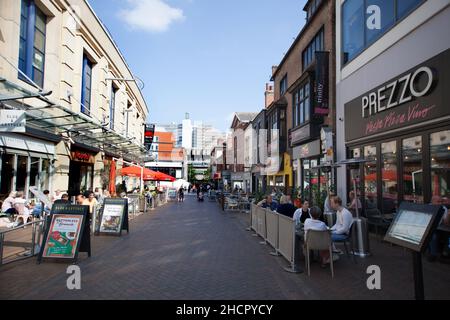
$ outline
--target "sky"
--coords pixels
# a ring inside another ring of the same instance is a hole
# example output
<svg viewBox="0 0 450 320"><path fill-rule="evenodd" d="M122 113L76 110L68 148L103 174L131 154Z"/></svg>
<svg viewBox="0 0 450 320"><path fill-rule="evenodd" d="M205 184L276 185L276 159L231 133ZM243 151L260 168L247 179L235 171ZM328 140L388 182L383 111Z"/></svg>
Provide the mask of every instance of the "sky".
<svg viewBox="0 0 450 320"><path fill-rule="evenodd" d="M279 64L295 38L305 23L304 0L88 0L94 10L109 30L135 76L143 80L145 86L143 91L149 110L148 122L159 124L181 122L187 112L192 120L205 122L214 126L223 132L229 129L234 112L259 112L264 106L264 96L265 84L270 81L272 65Z"/></svg>

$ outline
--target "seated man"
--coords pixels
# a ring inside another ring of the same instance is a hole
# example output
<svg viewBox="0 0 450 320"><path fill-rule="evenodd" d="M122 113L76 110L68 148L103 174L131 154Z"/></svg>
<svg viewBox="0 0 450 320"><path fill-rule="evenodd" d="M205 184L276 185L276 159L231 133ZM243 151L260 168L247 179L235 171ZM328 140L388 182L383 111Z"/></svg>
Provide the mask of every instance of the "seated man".
<svg viewBox="0 0 450 320"><path fill-rule="evenodd" d="M274 202L272 197L271 195L267 195L266 198L259 202L257 205L262 207L264 208L268 208L272 210L272 211L276 211L277 207L278 206L276 202Z"/></svg>
<svg viewBox="0 0 450 320"><path fill-rule="evenodd" d="M332 232L332 241L340 241L345 240L348 236L351 227L353 222L353 217L351 213L347 209L342 206L342 201L340 197L336 196L331 199L331 205L334 210L336 210L336 224L331 228Z"/></svg>
<svg viewBox="0 0 450 320"><path fill-rule="evenodd" d="M278 213L289 217L292 218L294 214L297 209L291 202L290 196L284 195L283 195L280 200L280 204L277 209L277 211Z"/></svg>

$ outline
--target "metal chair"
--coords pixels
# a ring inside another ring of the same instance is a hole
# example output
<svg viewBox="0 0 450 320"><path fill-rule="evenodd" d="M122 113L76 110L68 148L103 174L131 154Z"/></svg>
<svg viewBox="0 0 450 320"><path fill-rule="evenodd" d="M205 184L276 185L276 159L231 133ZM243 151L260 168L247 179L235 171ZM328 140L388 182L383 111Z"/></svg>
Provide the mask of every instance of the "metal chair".
<svg viewBox="0 0 450 320"><path fill-rule="evenodd" d="M349 244L350 248L353 248L353 235L354 223L352 223L349 229L349 232L345 239L333 241L336 243L343 243L347 257L350 258L350 252L348 248L347 243ZM355 256L352 251L351 257L352 255L354 263L356 263L356 259Z"/></svg>
<svg viewBox="0 0 450 320"><path fill-rule="evenodd" d="M334 278L334 272L333 257L331 236L331 232L328 230L321 231L311 230L306 231L305 242L306 250L305 259L306 267L308 271L308 276L310 276L310 250L329 250L330 256L330 263L332 278Z"/></svg>

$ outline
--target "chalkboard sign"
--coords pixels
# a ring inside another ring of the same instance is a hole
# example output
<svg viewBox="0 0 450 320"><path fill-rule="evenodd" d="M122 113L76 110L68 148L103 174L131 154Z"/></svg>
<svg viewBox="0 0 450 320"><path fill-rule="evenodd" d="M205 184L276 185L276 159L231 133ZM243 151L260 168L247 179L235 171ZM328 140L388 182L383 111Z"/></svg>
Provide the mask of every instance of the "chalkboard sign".
<svg viewBox="0 0 450 320"><path fill-rule="evenodd" d="M400 207L399 211L386 234L385 239L387 241L412 250L416 252L422 252L426 249L432 233L437 227L443 213L442 207L440 206L418 204L403 202Z"/></svg>
<svg viewBox="0 0 450 320"><path fill-rule="evenodd" d="M39 263L44 259L64 260L76 262L78 257L78 252L87 252L89 257L91 256L89 221L89 206L83 206L61 203L53 204L51 215L47 217L47 226L45 230L44 238L38 258Z"/></svg>
<svg viewBox="0 0 450 320"><path fill-rule="evenodd" d="M103 206L100 217L100 225L97 234L105 234L121 236L122 230L127 230L127 233L129 233L128 219L128 199L105 198Z"/></svg>

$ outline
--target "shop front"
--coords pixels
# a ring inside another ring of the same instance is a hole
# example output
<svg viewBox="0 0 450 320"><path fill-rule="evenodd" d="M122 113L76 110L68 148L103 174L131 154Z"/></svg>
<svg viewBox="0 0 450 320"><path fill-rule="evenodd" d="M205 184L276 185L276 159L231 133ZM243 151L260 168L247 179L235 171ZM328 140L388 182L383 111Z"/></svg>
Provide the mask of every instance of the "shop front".
<svg viewBox="0 0 450 320"><path fill-rule="evenodd" d="M322 164L325 163L325 158L321 152L321 141L319 139L313 141L293 148L294 176L296 181L296 185L303 201L307 200L314 205L322 205L326 196L328 177L325 171L317 168Z"/></svg>
<svg viewBox="0 0 450 320"><path fill-rule="evenodd" d="M36 186L39 190L51 190L53 170L53 164L55 157L55 145L56 141L49 141L14 133L2 133L0 136L0 199L5 198L12 191L24 191L27 198L35 197L26 191L32 186Z"/></svg>
<svg viewBox="0 0 450 320"><path fill-rule="evenodd" d="M450 93L449 89L450 79L450 49L440 54L393 78L345 104L345 138L348 158L361 158L366 161L360 168L356 180L364 211L377 210L385 215L395 212L402 201L450 205ZM350 182L348 177L347 186L348 191Z"/></svg>
<svg viewBox="0 0 450 320"><path fill-rule="evenodd" d="M81 193L88 191L93 191L94 185L94 176L95 154L96 154L94 150L89 150L79 147L71 147L71 156L69 174L69 196L75 196Z"/></svg>

